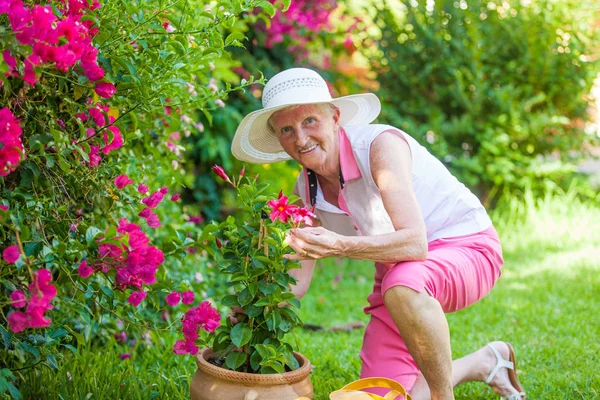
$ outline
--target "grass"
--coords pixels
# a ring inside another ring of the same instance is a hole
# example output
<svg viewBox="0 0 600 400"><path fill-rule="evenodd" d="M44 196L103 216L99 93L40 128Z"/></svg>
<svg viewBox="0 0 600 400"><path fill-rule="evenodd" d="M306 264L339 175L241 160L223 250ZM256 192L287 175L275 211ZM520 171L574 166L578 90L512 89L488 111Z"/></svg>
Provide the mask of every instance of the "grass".
<svg viewBox="0 0 600 400"><path fill-rule="evenodd" d="M600 361L598 339L600 332L600 296L600 209L581 202L570 192L561 197L550 196L537 202L527 198L504 205L492 215L503 242L505 261L502 277L490 295L468 309L448 315L454 357L463 356L493 340L508 340L516 348L521 379L530 399L600 399L600 375L596 372ZM118 358L125 348L116 346L100 348L92 344L75 356L67 356L58 372L45 369L25 375L27 383L21 386L26 398L63 399L180 399L189 398L188 384L196 368L192 358L172 355L171 348L174 338L155 337L150 349L142 345L130 350L133 358L123 361ZM372 285L373 265L365 262L328 260L316 271L311 289L303 301L301 316L305 322L329 327L340 324L368 320L362 312ZM295 334L300 350L316 366L311 379L315 388L315 399L328 399L328 393L357 378L360 370L359 354L364 330L358 329L351 332L318 332L300 330ZM456 389L456 399L498 399L497 395L482 383L470 383Z"/></svg>

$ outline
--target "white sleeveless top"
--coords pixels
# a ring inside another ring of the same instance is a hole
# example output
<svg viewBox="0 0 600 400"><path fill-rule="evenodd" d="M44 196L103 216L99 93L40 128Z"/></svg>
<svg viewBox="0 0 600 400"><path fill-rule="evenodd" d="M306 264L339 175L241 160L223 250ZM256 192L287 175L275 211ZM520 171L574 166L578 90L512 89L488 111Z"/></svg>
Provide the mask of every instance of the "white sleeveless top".
<svg viewBox="0 0 600 400"><path fill-rule="evenodd" d="M373 179L370 166L370 146L375 138L384 131L391 131L403 137L409 145L412 155L412 185L426 228L428 242L438 239L477 233L490 227L492 223L485 209L476 196L450 173L445 166L410 136L401 130L388 125L344 126L345 131L340 129L340 163L343 177L345 181L339 197L341 209L329 203L324 198L321 188L317 186L315 213L325 228L346 236L387 234L395 231L391 220L384 207L380 192ZM306 168L297 179L296 190L305 205L311 206L310 197L307 185L308 177Z"/></svg>

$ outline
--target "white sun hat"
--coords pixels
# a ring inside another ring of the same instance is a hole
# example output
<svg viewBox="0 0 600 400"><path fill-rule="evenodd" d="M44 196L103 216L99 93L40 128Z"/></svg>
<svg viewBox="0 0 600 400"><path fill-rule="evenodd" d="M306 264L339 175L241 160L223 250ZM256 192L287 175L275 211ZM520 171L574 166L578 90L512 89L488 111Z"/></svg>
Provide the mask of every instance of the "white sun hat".
<svg viewBox="0 0 600 400"><path fill-rule="evenodd" d="M271 115L276 111L292 105L324 103L332 103L340 109L340 125L344 126L369 124L379 115L381 108L380 100L372 93L352 95L332 99L326 81L315 71L304 68L292 68L281 72L272 77L264 88L262 98L262 109L249 113L239 124L232 142L231 149L232 154L239 160L256 164L272 163L292 159L280 145L276 135L269 130L267 122Z"/></svg>

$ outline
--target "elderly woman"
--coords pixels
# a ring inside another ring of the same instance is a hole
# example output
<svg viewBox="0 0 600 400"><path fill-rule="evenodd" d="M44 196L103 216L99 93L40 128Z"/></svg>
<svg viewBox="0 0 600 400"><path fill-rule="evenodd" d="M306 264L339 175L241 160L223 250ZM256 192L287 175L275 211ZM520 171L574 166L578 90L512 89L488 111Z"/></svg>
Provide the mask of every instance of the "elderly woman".
<svg viewBox="0 0 600 400"><path fill-rule="evenodd" d="M344 257L375 262L374 286L365 311L371 318L364 335L361 377L387 377L400 382L415 399L453 399L453 387L468 381L484 381L504 398L514 400L526 398L515 371L515 356L511 346L504 342L493 342L460 359L452 360L448 325L444 313L458 311L476 302L488 294L501 274L502 258L500 241L490 219L478 199L423 147L407 134L392 126L371 124L380 112L380 101L371 93L331 99L326 83L319 74L309 69L295 68L281 72L268 81L263 93L263 109L248 114L239 125L232 143L232 154L245 162L265 164L292 158L304 168L297 180L294 192L304 204L314 206L318 226L291 230L287 241L296 253L288 258L300 261L303 267L293 274L299 279L294 291L299 298L305 294L310 283L316 260L328 257Z"/></svg>

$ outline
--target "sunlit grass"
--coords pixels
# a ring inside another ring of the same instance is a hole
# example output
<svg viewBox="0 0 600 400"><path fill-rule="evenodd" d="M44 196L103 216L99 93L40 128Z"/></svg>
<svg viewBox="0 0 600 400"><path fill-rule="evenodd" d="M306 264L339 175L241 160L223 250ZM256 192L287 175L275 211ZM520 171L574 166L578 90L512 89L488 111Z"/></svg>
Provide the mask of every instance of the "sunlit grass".
<svg viewBox="0 0 600 400"><path fill-rule="evenodd" d="M530 199L519 199L506 204L491 214L503 241L505 260L503 275L490 295L475 305L460 312L448 315L454 356L460 357L494 340L508 340L516 347L521 379L531 399L600 399L599 349L600 319L597 315L600 304L600 209L581 202L571 192L563 196L550 196L537 202ZM170 349L175 337L155 337L150 349L139 343L135 349L115 344L82 348L78 356L68 356L59 372L42 369L40 373L26 375L28 384L22 386L27 398L100 399L150 399L154 398L177 399L189 398L188 384L196 368L191 357L174 356ZM365 262L327 260L317 269L309 294L303 299L302 318L307 323L328 327L356 321L367 323L368 319L362 312L372 285L373 265ZM328 393L357 378L360 370L359 354L364 328L349 332L336 332L299 330L291 341L297 340L301 352L307 356L316 367L311 378L315 388L316 399L328 399ZM473 383L457 388L456 399L498 399L496 395L482 383ZM131 359L121 361L118 355L127 350L133 355Z"/></svg>

